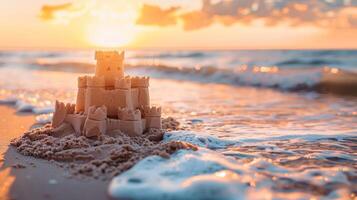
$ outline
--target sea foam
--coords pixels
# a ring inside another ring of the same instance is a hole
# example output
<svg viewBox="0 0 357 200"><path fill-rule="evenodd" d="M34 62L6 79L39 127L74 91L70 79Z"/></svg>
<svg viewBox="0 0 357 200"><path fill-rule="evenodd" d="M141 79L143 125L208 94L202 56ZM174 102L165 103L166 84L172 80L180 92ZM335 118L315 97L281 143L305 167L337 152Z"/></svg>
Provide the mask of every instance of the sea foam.
<svg viewBox="0 0 357 200"><path fill-rule="evenodd" d="M226 141L212 136L182 131L169 133L164 137L165 141L177 140L182 141L188 141L201 147L196 151L180 150L167 159L156 156L149 157L141 161L129 170L114 178L111 182L108 191L110 196L116 199L226 199L269 199L273 198L292 199L309 199L320 192L328 199L339 199L348 197L351 184L349 180L349 173L354 173L351 167L328 167L321 166L317 168L308 167L297 170L280 164L271 159L259 156L245 157L247 159L238 159L234 156L206 148L207 147L239 146L240 142ZM319 153L312 153L311 156L326 158L328 151ZM336 151L333 156L349 159L354 159ZM265 144L261 144L265 147L281 153L286 150L270 147ZM298 159L293 150L290 154L291 159ZM263 152L274 154L262 148ZM304 187L299 188L302 183Z"/></svg>

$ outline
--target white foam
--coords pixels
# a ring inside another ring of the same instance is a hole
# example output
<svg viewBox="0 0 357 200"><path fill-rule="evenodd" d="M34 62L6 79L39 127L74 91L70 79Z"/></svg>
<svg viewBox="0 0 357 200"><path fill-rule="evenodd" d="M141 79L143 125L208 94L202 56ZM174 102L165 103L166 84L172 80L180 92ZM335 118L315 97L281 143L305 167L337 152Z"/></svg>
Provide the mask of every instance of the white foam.
<svg viewBox="0 0 357 200"><path fill-rule="evenodd" d="M113 179L109 188L109 195L115 198L142 199L217 199L221 198L226 199L233 199L243 191L247 186L243 184L238 185L232 184L231 180L225 178L216 174L211 173L231 168L234 170L235 166L232 160L228 160L213 152L205 150L195 152L179 151L168 160L157 156L148 157L139 163L130 170Z"/></svg>
<svg viewBox="0 0 357 200"><path fill-rule="evenodd" d="M290 170L276 165L268 159L258 158L249 163L243 163L230 157L226 157L214 151L202 148L197 151L193 151L181 150L172 155L170 159L165 159L158 156L151 156L141 161L128 171L114 178L111 182L108 190L111 197L119 199L216 199L263 199L269 197L268 199L276 197L283 198L289 198L289 193L279 192L272 190L275 185L274 180L270 177L281 178L285 180L305 181L310 182L318 186L323 186L331 182L336 183L349 184L346 176L343 172L344 168L332 168L310 169L303 171ZM309 199L311 194L303 192L295 192L293 198ZM330 199L338 199L342 197L335 193Z"/></svg>
<svg viewBox="0 0 357 200"><path fill-rule="evenodd" d="M46 107L35 107L33 108L33 112L36 114L47 114L52 113L54 112L54 108L53 106L50 106Z"/></svg>
<svg viewBox="0 0 357 200"><path fill-rule="evenodd" d="M164 141L184 141L200 146L197 151L180 150L167 159L156 156L147 157L135 165L133 168L114 178L111 182L108 190L111 197L119 199L154 199L158 200L163 199L248 199L281 198L286 199L291 198L290 193L283 190L279 192L273 189L279 180L283 185L287 180L291 186L295 182L299 183L304 182L317 186L322 187L327 184L342 184L346 186L351 185L344 171L354 171L347 167L329 167L309 168L298 170L281 166L277 164L272 160L260 156L255 152L247 152L247 154L242 156L237 156L238 151L234 151L230 150L221 152L211 150L206 148L217 149L225 149L239 145L247 145L237 141L220 139L213 136L187 131L175 131L164 134ZM325 159L331 157L353 160L354 157L341 153L326 151L322 151L318 153L313 152L306 155L308 159L311 156L319 159ZM275 152L280 153L284 152L291 154L291 159L297 159L296 153L285 150L271 144L267 141L258 143L265 153ZM329 194L327 199L339 199L344 197L349 194L343 189ZM314 197L312 193L307 193L302 191L296 190L293 197L299 199L308 199ZM235 159L234 157L249 158L250 162Z"/></svg>
<svg viewBox="0 0 357 200"><path fill-rule="evenodd" d="M38 115L43 114L48 114L54 112L54 107L52 106L45 106L47 107L37 105L32 103L28 103L18 98L12 97L10 98L8 98L0 99L0 104L2 104L13 105L15 108L17 112L26 112L36 114Z"/></svg>
<svg viewBox="0 0 357 200"><path fill-rule="evenodd" d="M356 136L356 132L353 131L337 134L323 132L319 133L319 132L307 134L281 134L276 136L264 135L257 135L254 138L243 135L242 136L237 133L228 137L224 139L209 135L201 132L187 131L173 131L165 133L164 137L164 141L181 141L190 143L194 145L211 149L222 149L233 146L247 144L247 143L259 145L263 144L266 148L269 144L263 142L280 141L285 140L304 141L308 141L310 142L325 139L333 138L339 140L347 137L351 137Z"/></svg>
<svg viewBox="0 0 357 200"><path fill-rule="evenodd" d="M37 116L36 115L36 119L35 117L37 123L42 124L50 123L52 121L53 113L49 113L51 114L41 114Z"/></svg>
<svg viewBox="0 0 357 200"><path fill-rule="evenodd" d="M35 107L35 106L29 103L24 102L20 100L18 100L15 104L15 105L17 112L33 112L33 110Z"/></svg>
<svg viewBox="0 0 357 200"><path fill-rule="evenodd" d="M0 99L0 104L2 104L15 105L18 100L17 98L11 97L7 97L9 98Z"/></svg>
<svg viewBox="0 0 357 200"><path fill-rule="evenodd" d="M201 133L197 133L190 131L174 131L170 132L167 132L164 136L164 141L181 141L188 142L197 146L203 147L211 149L219 149L238 144L238 142L230 140L220 139L216 137Z"/></svg>

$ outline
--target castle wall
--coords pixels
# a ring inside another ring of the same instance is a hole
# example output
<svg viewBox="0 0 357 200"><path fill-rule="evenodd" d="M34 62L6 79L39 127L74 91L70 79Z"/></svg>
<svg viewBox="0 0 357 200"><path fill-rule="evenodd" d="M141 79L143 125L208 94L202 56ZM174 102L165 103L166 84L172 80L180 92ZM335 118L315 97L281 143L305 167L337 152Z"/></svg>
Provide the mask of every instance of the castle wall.
<svg viewBox="0 0 357 200"><path fill-rule="evenodd" d="M145 118L146 120L146 128L148 129L153 128L160 129L162 128L162 124L161 117L159 116L150 116Z"/></svg>
<svg viewBox="0 0 357 200"><path fill-rule="evenodd" d="M109 92L110 97L113 102L109 103L111 104L110 110L111 108L110 116L115 116L115 118L118 114L118 108L124 108L133 109L131 93L130 90L116 89L114 90L113 90L111 94Z"/></svg>
<svg viewBox="0 0 357 200"><path fill-rule="evenodd" d="M131 90L132 102L133 108L139 108L139 100L138 102L139 96L139 92L138 88L131 88L130 92Z"/></svg>
<svg viewBox="0 0 357 200"><path fill-rule="evenodd" d="M113 119L107 118L107 131L109 132L115 130L120 130L120 121L122 120L117 119Z"/></svg>
<svg viewBox="0 0 357 200"><path fill-rule="evenodd" d="M150 106L149 90L148 88L137 88L138 90L138 107L146 106Z"/></svg>
<svg viewBox="0 0 357 200"><path fill-rule="evenodd" d="M65 122L70 123L75 131L77 135L81 135L81 133L83 129L84 123L86 119L86 117L85 115L77 114L67 114L65 120Z"/></svg>
<svg viewBox="0 0 357 200"><path fill-rule="evenodd" d="M85 98L86 98L85 111L86 114L90 106L99 106L104 105L107 107L107 111L108 117L115 118L117 118L118 108L126 108L133 109L133 107L131 97L131 91L129 90L116 89L112 90L107 90L103 88L87 88Z"/></svg>
<svg viewBox="0 0 357 200"><path fill-rule="evenodd" d="M137 136L142 134L143 133L142 122L141 120L135 121L128 121L120 120L120 130L125 133L129 135L130 136Z"/></svg>
<svg viewBox="0 0 357 200"><path fill-rule="evenodd" d="M104 77L90 76L86 76L86 88L83 87L83 80L79 81L79 86L77 99L77 103L78 111L84 110L85 113L87 113L90 106L98 106L105 105L108 110L108 117L115 118L117 117L117 109L120 108L136 109L141 107L150 105L148 83L149 79L144 77L137 77L131 78L129 77L116 79L115 84L115 88L110 90L105 88L105 82ZM131 81L133 81L134 85L131 85Z"/></svg>

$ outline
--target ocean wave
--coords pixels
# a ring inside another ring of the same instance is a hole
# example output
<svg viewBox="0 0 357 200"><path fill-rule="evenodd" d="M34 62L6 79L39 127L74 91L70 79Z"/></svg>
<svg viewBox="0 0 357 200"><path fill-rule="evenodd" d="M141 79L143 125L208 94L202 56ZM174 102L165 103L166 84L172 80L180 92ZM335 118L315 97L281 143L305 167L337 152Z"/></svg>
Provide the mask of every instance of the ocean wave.
<svg viewBox="0 0 357 200"><path fill-rule="evenodd" d="M175 52L167 53L159 52L157 53L139 53L131 55L131 57L129 54L129 58L141 58L139 59L148 58L163 58L167 59L172 58L198 58L205 57L206 55L205 53L199 52Z"/></svg>
<svg viewBox="0 0 357 200"><path fill-rule="evenodd" d="M170 133L181 136L182 141L192 142L200 147L196 151L180 150L167 159L156 156L146 158L127 171L112 180L109 187L110 196L117 199L244 199L285 198L290 199L293 192L295 199L309 199L317 196L326 199L340 199L347 198L351 192L351 181L355 174L353 163L355 156L348 151L350 143L349 139L338 141L330 140L331 145L346 145L346 151L336 151L328 149L327 141L314 140L306 141L291 141L272 143L249 143L236 142L237 145L228 147L225 151L214 151L206 148L208 143L199 141L204 140L211 144L226 143L217 137L197 134L197 137L192 137L193 132L187 133L188 137L182 133ZM315 145L320 146L324 144L324 149L316 150ZM164 141L171 141L173 137L169 136ZM335 167L330 167L333 162Z"/></svg>
<svg viewBox="0 0 357 200"><path fill-rule="evenodd" d="M54 111L54 106L40 107L38 105L25 102L18 98L6 98L4 99L0 99L0 105L9 105L14 106L17 112L24 113L29 112L27 113L32 113L37 115L53 113Z"/></svg>
<svg viewBox="0 0 357 200"><path fill-rule="evenodd" d="M95 71L95 67L94 65L90 63L76 62L49 62L37 61L31 64L32 69L37 69L51 71L63 71L67 72L84 73L92 73Z"/></svg>
<svg viewBox="0 0 357 200"><path fill-rule="evenodd" d="M355 56L357 51L355 50L306 50L304 51L300 51L303 55L308 56L323 56L346 57Z"/></svg>
<svg viewBox="0 0 357 200"><path fill-rule="evenodd" d="M35 123L38 124L43 124L50 123L52 120L54 110L54 106L53 105L45 106L39 106L38 104L34 103L29 103L24 101L19 98L13 97L8 97L10 98L6 98L0 99L0 105L6 105L14 107L17 113L28 113L36 115L35 119Z"/></svg>
<svg viewBox="0 0 357 200"><path fill-rule="evenodd" d="M340 61L336 60L318 59L305 60L301 59L291 59L289 60L281 61L277 63L275 63L275 65L280 66L292 65L299 66L309 66L307 67L316 66L333 65L340 65L341 63Z"/></svg>
<svg viewBox="0 0 357 200"><path fill-rule="evenodd" d="M238 142L230 140L220 139L216 137L208 135L202 134L198 134L194 132L182 131L173 131L171 132L165 133L164 138L165 141L179 141L188 142L195 145L200 147L204 147L210 149L223 149L238 144Z"/></svg>
<svg viewBox="0 0 357 200"><path fill-rule="evenodd" d="M207 83L215 83L228 84L236 86L247 86L271 88L286 91L314 91L324 93L331 93L345 95L357 96L357 73L335 68L324 67L316 68L296 68L292 69L280 68L276 66L258 66L248 67L244 65L238 67L234 69L227 68L207 67L178 67L163 65L152 65L144 63L134 63L136 64L127 63L125 69L130 75L144 75L159 78L183 80ZM89 63L71 62L45 63L38 62L33 64L37 69L50 70L67 71L71 72L90 73L94 73L94 65Z"/></svg>
<svg viewBox="0 0 357 200"><path fill-rule="evenodd" d="M271 88L286 91L314 91L324 93L330 93L356 96L357 92L355 89L357 86L357 73L342 70L335 68L318 68L296 69L280 69L277 67L268 67L264 66L260 67L255 66L251 68L243 67L238 67L236 70L211 67L193 68L181 68L165 66L162 65L153 67L141 66L132 67L132 69L143 70L142 72L136 72L142 75L146 73L153 77L160 78L168 78L193 81L199 82L218 83L228 84L238 86L249 86Z"/></svg>

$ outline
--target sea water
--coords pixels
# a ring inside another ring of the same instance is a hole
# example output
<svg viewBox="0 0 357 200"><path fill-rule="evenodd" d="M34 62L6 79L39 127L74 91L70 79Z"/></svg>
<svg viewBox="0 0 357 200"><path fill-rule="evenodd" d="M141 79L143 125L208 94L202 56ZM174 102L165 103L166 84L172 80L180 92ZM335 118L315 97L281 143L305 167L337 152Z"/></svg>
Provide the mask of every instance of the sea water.
<svg viewBox="0 0 357 200"><path fill-rule="evenodd" d="M126 73L132 75L144 75L151 76L150 94L152 103L163 107L163 117L171 116L179 120L184 130L168 132L164 137L164 141L184 141L199 146L199 151L180 150L167 159L155 156L148 157L140 162L131 169L113 179L108 189L109 195L114 198L143 199L318 199L354 199L357 192L357 106L356 89L357 51L277 51L126 51ZM34 113L38 123L45 123L50 121L55 99L74 103L76 92L76 78L80 75L93 73L95 60L92 51L1 51L0 55L0 95L1 103L14 105L19 112Z"/></svg>

